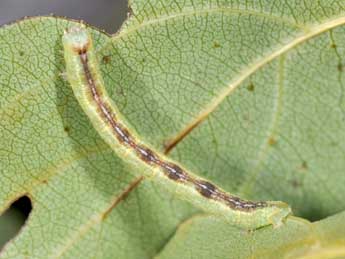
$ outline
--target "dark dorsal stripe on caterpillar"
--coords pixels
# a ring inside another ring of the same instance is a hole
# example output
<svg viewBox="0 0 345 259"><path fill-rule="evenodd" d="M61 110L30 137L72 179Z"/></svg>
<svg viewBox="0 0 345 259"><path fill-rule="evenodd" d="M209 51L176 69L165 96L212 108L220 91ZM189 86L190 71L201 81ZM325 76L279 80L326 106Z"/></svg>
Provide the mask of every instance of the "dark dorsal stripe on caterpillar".
<svg viewBox="0 0 345 259"><path fill-rule="evenodd" d="M91 37L85 28L75 27L64 34L63 39L64 51L68 80L79 103L100 135L121 158L137 167L147 176L153 176L153 179L162 184L170 191L178 191L182 198L191 202L209 212L224 216L231 224L248 229L253 229L267 225L280 225L291 211L288 205L282 202L256 202L244 200L227 193L208 181L196 176L162 154L153 149L139 138L120 113L115 105L106 92L99 68Z"/></svg>

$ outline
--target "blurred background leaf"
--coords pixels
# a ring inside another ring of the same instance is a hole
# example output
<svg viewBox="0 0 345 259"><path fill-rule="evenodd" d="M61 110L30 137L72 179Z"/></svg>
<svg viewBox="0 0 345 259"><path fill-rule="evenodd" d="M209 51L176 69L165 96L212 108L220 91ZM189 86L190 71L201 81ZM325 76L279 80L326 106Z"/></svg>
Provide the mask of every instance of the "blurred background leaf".
<svg viewBox="0 0 345 259"><path fill-rule="evenodd" d="M67 17L75 19L81 19L98 28L106 30L108 33L112 33L116 32L127 16L128 8L128 0L100 0L96 1L88 0L53 0L49 1L41 0L1 0L0 5L0 25L20 19L27 16L33 16L53 14L57 16Z"/></svg>

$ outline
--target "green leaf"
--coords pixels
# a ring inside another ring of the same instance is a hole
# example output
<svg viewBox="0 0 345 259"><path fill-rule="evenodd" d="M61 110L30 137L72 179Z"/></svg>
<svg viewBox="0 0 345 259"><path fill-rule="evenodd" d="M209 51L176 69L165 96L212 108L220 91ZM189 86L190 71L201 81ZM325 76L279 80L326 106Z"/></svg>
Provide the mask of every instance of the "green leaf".
<svg viewBox="0 0 345 259"><path fill-rule="evenodd" d="M345 212L322 221L313 223L309 223L297 218L292 218L282 227L278 229L266 228L261 231L251 232L238 231L238 229L229 226L223 221L208 216L196 216L182 224L175 235L157 258L197 258L201 259L205 258L263 258L267 259L286 258L311 258L315 259L324 258L342 258L345 254L345 228L334 229L338 226L342 226L345 219Z"/></svg>
<svg viewBox="0 0 345 259"><path fill-rule="evenodd" d="M132 15L118 34L111 37L91 27L108 90L123 113L146 141L163 151L166 144L187 133L170 152L171 156L196 173L208 178L227 190L255 200L283 200L291 205L296 215L310 219L320 219L345 209L344 192L345 101L343 97L344 81L345 4L341 1L237 1L135 0L131 3ZM2 250L1 258L18 257L43 258L52 257L75 258L152 258L162 250L161 257L212 257L242 258L276 254L285 255L308 256L316 246L345 254L339 245L343 245L345 233L340 233L326 244L326 239L344 228L343 214L311 224L293 217L284 227L276 229L266 228L247 235L213 217L190 218L198 211L180 200L178 195L169 194L148 180L144 180L106 146L79 107L68 84L63 80L64 64L62 54L61 37L63 30L77 23L54 17L37 17L16 22L0 28L0 214L18 197L29 195L34 208L22 232ZM291 249L275 246L292 243ZM241 244L234 253L234 239ZM223 246L215 243L221 239Z"/></svg>
<svg viewBox="0 0 345 259"><path fill-rule="evenodd" d="M160 250L181 221L189 217L195 210L172 195L165 193L148 181L141 181L140 176L132 173L130 168L116 157L100 138L80 109L69 86L63 79L61 74L64 70L61 40L63 30L76 23L61 19L40 17L24 20L4 28L0 31L1 45L0 52L1 112L0 155L1 159L0 170L0 211L4 211L12 201L25 194L31 198L34 207L28 221L20 235L2 251L2 258L15 257L43 258L56 257L88 258L93 256L97 257L140 258L151 257ZM99 48L109 41L109 36L94 30L93 36ZM128 189L136 186L135 190L129 193Z"/></svg>

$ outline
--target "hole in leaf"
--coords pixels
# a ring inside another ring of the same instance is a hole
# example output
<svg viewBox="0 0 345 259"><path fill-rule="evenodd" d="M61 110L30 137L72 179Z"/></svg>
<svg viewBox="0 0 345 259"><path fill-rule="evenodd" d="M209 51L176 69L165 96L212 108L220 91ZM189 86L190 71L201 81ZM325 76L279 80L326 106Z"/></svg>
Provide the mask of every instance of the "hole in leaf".
<svg viewBox="0 0 345 259"><path fill-rule="evenodd" d="M8 241L14 238L18 233L25 223L32 209L31 201L28 196L22 196L11 205L0 217L0 251Z"/></svg>

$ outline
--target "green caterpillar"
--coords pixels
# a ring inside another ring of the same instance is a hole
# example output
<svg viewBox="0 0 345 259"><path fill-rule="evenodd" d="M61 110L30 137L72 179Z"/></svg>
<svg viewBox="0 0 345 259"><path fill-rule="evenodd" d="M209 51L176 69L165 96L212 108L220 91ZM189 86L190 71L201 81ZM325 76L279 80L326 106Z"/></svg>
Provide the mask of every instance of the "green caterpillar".
<svg viewBox="0 0 345 259"><path fill-rule="evenodd" d="M128 124L106 92L93 45L92 38L85 28L79 27L73 27L63 35L64 56L66 64L67 78L80 105L99 134L116 153L121 158L137 167L145 176L150 177L170 191L179 192L181 197L207 212L223 216L231 225L250 230L259 228L268 225L279 226L292 211L287 204L278 201L256 202L244 200L225 192L210 182L191 173L174 161L153 149L141 139Z"/></svg>

